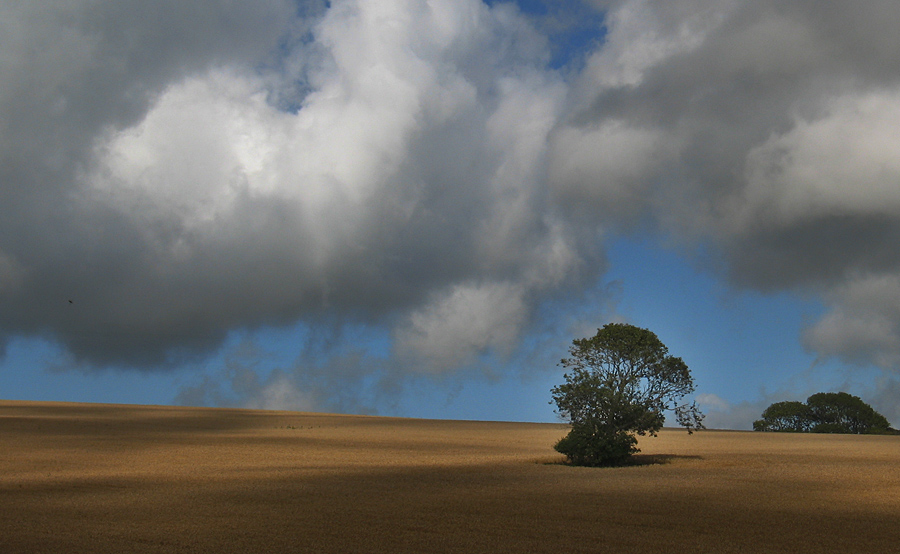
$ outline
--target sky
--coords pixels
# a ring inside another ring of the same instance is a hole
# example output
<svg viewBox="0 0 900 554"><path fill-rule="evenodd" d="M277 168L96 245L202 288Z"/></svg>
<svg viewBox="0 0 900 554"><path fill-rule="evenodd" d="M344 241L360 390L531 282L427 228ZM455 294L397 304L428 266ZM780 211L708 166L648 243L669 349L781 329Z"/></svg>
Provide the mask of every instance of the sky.
<svg viewBox="0 0 900 554"><path fill-rule="evenodd" d="M747 429L769 403L837 389L856 394L900 426L900 36L900 8L895 1L655 0L364 0L160 0L74 0L64 3L9 1L0 6L0 364L0 399L244 407L460 419L556 421L548 390L563 379L559 362L571 342L614 320L649 328L690 367L708 427Z"/></svg>

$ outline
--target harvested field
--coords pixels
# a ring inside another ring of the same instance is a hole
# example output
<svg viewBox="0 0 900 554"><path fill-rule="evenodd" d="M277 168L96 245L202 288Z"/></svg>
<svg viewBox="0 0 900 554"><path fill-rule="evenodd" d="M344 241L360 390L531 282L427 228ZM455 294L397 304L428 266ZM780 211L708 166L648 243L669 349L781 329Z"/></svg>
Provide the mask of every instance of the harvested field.
<svg viewBox="0 0 900 554"><path fill-rule="evenodd" d="M550 446L567 431L563 425L545 424L438 421L216 409L13 402L0 401L0 551L4 553L133 553L384 552L647 553L670 552L749 553L900 552L900 437L768 434L706 431L691 435L670 429L641 442L645 465L612 469L573 468L562 465Z"/></svg>

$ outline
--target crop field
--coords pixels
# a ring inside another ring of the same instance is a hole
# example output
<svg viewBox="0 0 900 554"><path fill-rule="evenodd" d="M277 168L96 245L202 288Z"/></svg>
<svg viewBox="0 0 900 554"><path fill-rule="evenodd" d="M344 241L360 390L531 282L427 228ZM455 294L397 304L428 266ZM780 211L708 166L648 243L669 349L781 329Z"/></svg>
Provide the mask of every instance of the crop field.
<svg viewBox="0 0 900 554"><path fill-rule="evenodd" d="M797 435L742 432L664 430L658 437L642 439L638 466L609 469L565 467L551 445L567 432L563 424L440 421L239 410L0 401L0 553L288 553L421 553L444 552L479 553L697 553L900 552L900 436Z"/></svg>

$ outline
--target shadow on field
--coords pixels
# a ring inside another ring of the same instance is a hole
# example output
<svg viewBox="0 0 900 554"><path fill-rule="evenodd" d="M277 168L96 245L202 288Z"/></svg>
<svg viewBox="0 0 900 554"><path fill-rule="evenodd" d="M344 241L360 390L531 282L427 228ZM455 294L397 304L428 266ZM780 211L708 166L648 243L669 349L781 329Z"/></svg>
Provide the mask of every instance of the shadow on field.
<svg viewBox="0 0 900 554"><path fill-rule="evenodd" d="M629 462L625 467L669 464L679 460L703 460L702 456L694 455L653 454L634 454Z"/></svg>
<svg viewBox="0 0 900 554"><path fill-rule="evenodd" d="M625 465L617 466L601 466L600 469L612 469L626 467L635 467L670 464L680 460L703 460L702 456L692 455L656 454L634 454ZM546 465L560 465L576 467L574 464L569 463L565 457L559 456L540 460L537 462Z"/></svg>

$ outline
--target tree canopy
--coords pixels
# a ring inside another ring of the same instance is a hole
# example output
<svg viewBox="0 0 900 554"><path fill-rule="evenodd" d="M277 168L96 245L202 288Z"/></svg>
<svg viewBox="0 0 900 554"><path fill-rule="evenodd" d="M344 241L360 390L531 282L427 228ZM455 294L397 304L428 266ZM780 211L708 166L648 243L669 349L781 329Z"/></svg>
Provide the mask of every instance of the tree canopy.
<svg viewBox="0 0 900 554"><path fill-rule="evenodd" d="M797 401L778 402L771 405L762 413L761 419L754 422L753 427L755 431L800 432L862 434L876 434L893 432L887 419L858 397L844 392L836 393L818 393L810 396L805 404Z"/></svg>
<svg viewBox="0 0 900 554"><path fill-rule="evenodd" d="M762 414L762 419L754 422L754 429L760 431L808 432L812 424L811 411L806 404L796 401L773 402Z"/></svg>
<svg viewBox="0 0 900 554"><path fill-rule="evenodd" d="M694 383L688 367L682 359L669 355L667 348L652 331L626 324L612 323L606 325L593 337L574 340L569 350L570 357L561 360L560 365L571 371L564 375L565 383L554 387L551 392L559 414L572 424L571 432L557 443L556 450L566 455L570 462L579 465L621 465L633 454L638 452L636 435L655 435L663 425L666 411L672 411L679 425L686 427L689 432L702 428L703 417L695 403L687 404L681 400L694 391Z"/></svg>

